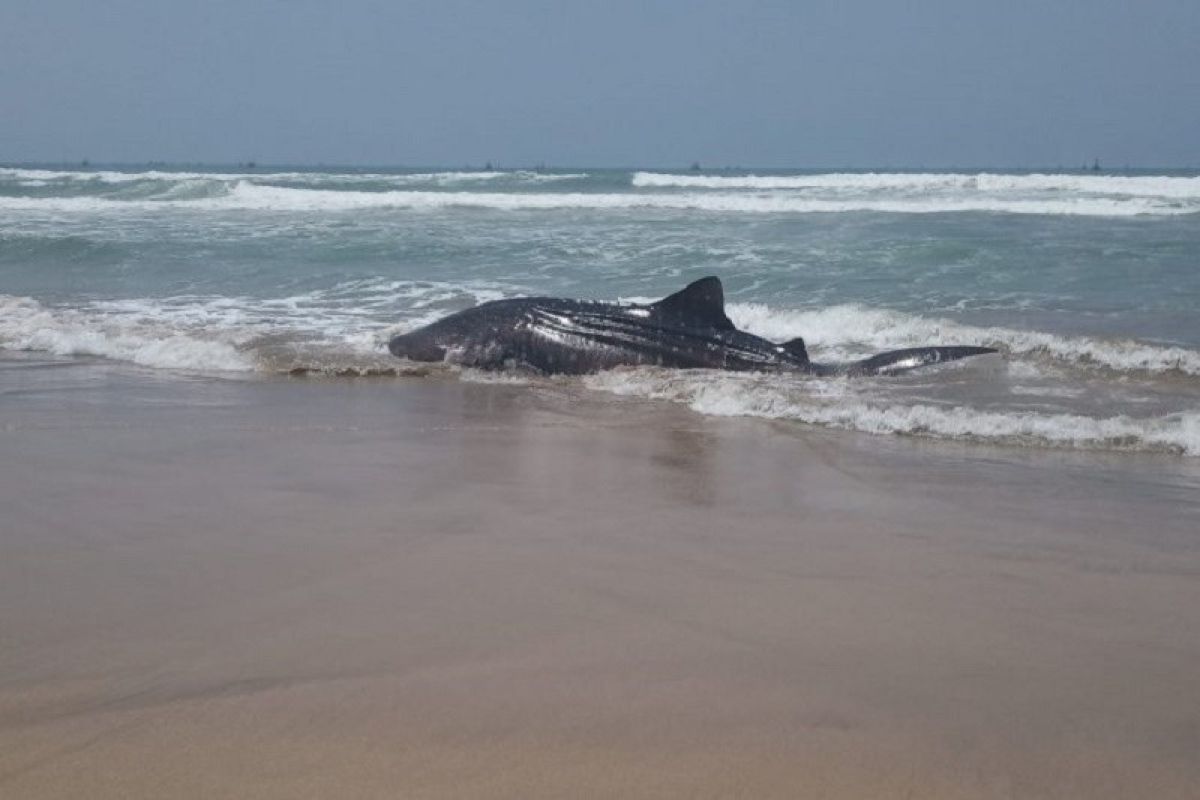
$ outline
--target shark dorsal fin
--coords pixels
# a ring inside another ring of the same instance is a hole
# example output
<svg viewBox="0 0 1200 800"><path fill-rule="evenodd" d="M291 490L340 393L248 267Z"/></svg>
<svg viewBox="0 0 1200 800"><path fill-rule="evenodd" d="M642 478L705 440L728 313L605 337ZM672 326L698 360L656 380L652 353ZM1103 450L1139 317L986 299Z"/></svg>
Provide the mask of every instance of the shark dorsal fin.
<svg viewBox="0 0 1200 800"><path fill-rule="evenodd" d="M801 359L806 362L809 360L808 354L804 340L800 337L796 337L782 344L781 347L789 354L794 357Z"/></svg>
<svg viewBox="0 0 1200 800"><path fill-rule="evenodd" d="M653 304L652 308L662 313L683 316L702 322L718 329L729 330L734 329L734 325L725 314L723 288L719 278L711 276L697 280L678 292L672 294Z"/></svg>

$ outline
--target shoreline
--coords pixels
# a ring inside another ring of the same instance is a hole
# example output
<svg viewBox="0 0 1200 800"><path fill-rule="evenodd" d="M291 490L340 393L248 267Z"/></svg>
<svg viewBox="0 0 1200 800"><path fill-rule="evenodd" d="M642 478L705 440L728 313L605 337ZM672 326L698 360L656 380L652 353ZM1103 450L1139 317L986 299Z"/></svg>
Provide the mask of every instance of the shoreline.
<svg viewBox="0 0 1200 800"><path fill-rule="evenodd" d="M823 430L763 420L704 417L678 405L582 393L571 388L433 379L357 380L178 376L112 363L7 357L0 362L0 507L0 792L26 797L331 797L667 797L1181 797L1200 782L1200 713L1182 699L1200 696L1200 503L1200 466L1180 457L994 447Z"/></svg>

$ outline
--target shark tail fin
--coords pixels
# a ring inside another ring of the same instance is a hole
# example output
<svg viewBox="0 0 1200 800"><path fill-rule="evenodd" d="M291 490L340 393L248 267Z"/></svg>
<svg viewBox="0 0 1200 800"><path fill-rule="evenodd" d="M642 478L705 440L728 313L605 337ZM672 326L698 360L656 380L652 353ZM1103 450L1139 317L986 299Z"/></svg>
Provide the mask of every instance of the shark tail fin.
<svg viewBox="0 0 1200 800"><path fill-rule="evenodd" d="M972 346L942 346L904 349L882 353L849 365L845 369L846 374L865 375L888 375L901 373L924 366L953 361L973 356L999 352L993 348Z"/></svg>

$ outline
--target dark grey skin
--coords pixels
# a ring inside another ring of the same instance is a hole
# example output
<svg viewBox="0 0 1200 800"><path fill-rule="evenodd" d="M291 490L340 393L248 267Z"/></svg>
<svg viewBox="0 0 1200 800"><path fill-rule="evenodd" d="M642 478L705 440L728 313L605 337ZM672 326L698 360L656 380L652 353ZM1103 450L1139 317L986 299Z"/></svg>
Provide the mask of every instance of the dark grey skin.
<svg viewBox="0 0 1200 800"><path fill-rule="evenodd" d="M961 346L911 348L883 353L855 363L821 364L810 361L802 338L779 344L737 329L724 312L723 288L718 277L706 277L651 305L628 305L539 297L493 301L459 312L412 332L394 337L388 345L392 354L415 361L454 363L483 369L524 368L547 374L589 374L619 366L651 365L685 369L703 368L742 371L789 371L820 375L885 375L997 351L990 348Z"/></svg>

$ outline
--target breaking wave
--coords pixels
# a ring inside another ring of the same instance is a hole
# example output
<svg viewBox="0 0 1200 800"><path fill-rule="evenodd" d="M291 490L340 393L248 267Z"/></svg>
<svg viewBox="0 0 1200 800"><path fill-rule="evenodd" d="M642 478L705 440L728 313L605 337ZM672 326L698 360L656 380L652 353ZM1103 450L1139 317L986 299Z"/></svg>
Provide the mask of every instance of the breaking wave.
<svg viewBox="0 0 1200 800"><path fill-rule="evenodd" d="M0 349L39 351L61 355L94 356L156 368L201 371L282 373L315 372L334 374L411 374L415 369L393 358L385 349L391 335L431 322L454 308L498 298L502 293L486 284L455 285L436 282L363 280L345 282L332 288L289 297L270 299L186 296L168 298L97 301L75 308L48 306L26 297L0 295Z"/></svg>
<svg viewBox="0 0 1200 800"><path fill-rule="evenodd" d="M166 326L73 310L47 308L29 298L0 296L0 345L6 349L42 351L59 355L83 355L98 356L153 367L223 371L248 371L254 368L253 361L238 349L238 336L203 337Z"/></svg>
<svg viewBox="0 0 1200 800"><path fill-rule="evenodd" d="M588 387L616 394L683 403L699 413L721 416L744 416L787 420L870 433L924 436L990 443L1117 450L1168 452L1195 457L1200 456L1200 413L1190 411L1144 419L1123 415L1100 418L1068 413L1041 413L1029 411L990 411L972 407L874 402L854 396L846 381L807 380L785 387L764 382L760 377L722 373L690 374L650 369L605 372L585 379Z"/></svg>

